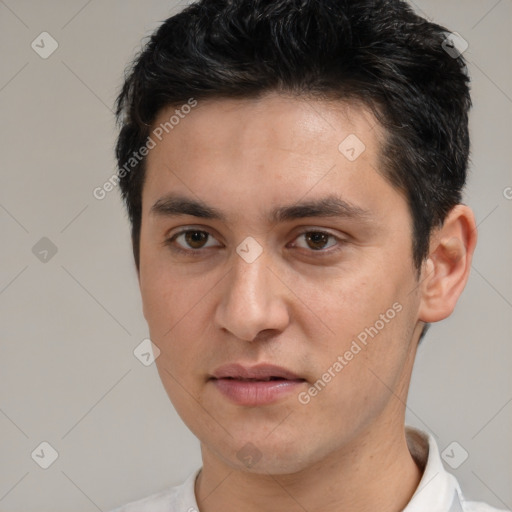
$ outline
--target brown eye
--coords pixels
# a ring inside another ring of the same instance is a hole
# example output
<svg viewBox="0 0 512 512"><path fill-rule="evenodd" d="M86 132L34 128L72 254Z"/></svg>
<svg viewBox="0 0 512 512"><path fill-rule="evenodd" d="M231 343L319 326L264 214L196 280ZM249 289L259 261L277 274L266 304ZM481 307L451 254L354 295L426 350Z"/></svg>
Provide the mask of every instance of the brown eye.
<svg viewBox="0 0 512 512"><path fill-rule="evenodd" d="M329 239L333 236L323 232L309 232L304 234L306 242L311 249L316 250L320 250L325 248L329 241Z"/></svg>
<svg viewBox="0 0 512 512"><path fill-rule="evenodd" d="M194 249L200 249L205 245L208 240L209 234L203 231L187 231L184 235L185 241L188 245L190 247Z"/></svg>
<svg viewBox="0 0 512 512"><path fill-rule="evenodd" d="M302 232L296 239L293 245L302 249L307 249L311 251L322 252L326 252L325 250L340 244L341 241L334 235L328 232L311 230Z"/></svg>
<svg viewBox="0 0 512 512"><path fill-rule="evenodd" d="M197 229L184 229L166 240L165 244L177 251L186 251L190 254L195 252L200 253L201 249L205 249L222 246L209 232Z"/></svg>

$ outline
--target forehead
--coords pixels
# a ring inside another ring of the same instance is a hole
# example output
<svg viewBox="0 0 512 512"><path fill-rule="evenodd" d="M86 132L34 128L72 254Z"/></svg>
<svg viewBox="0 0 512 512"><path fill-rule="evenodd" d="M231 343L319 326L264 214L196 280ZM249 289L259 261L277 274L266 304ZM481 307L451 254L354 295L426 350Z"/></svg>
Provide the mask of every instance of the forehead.
<svg viewBox="0 0 512 512"><path fill-rule="evenodd" d="M371 146L375 139L382 135L381 130L371 112L360 103L285 95L273 92L256 99L211 99L198 101L196 106L185 111L185 105L168 107L160 112L152 127L152 133L159 130L161 134L158 138L169 143L168 150L173 139L176 150L184 150L201 145L201 151L213 151L223 143L229 144L234 153L239 148L243 148L244 152L262 145L305 153L325 149L327 145L342 140L351 133L358 134ZM149 160L160 152L158 150L151 153ZM184 111L178 118L175 114L181 111L182 106ZM165 144L160 144L160 150L164 150ZM308 146L302 145L307 140ZM168 124L172 117L172 125Z"/></svg>
<svg viewBox="0 0 512 512"><path fill-rule="evenodd" d="M151 136L156 145L147 156L146 177L143 198L143 209L148 212L150 200L155 200L165 192L181 192L199 197L229 198L243 209L246 198L242 196L250 190L252 199L269 202L292 202L310 191L324 193L343 186L344 192L354 193L358 185L360 195L371 180L383 180L378 174L380 148L384 138L382 130L369 110L355 103L284 96L277 93L272 93L257 99L217 99L198 102L194 108L180 110L180 106L169 107L161 111L152 127Z"/></svg>

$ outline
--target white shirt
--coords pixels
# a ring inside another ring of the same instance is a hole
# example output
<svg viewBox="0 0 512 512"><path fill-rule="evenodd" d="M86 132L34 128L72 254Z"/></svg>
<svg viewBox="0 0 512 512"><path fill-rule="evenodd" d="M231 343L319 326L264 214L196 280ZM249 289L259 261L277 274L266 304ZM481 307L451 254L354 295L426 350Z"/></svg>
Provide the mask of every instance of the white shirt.
<svg viewBox="0 0 512 512"><path fill-rule="evenodd" d="M406 426L406 436L409 449L413 457L419 466L425 468L417 489L403 512L500 512L486 503L466 501L463 496L460 487L455 477L446 471L441 460L436 442L432 436L414 428ZM141 500L133 501L110 512L200 512L195 497L195 481L201 469L200 467L188 477L183 484L149 496Z"/></svg>

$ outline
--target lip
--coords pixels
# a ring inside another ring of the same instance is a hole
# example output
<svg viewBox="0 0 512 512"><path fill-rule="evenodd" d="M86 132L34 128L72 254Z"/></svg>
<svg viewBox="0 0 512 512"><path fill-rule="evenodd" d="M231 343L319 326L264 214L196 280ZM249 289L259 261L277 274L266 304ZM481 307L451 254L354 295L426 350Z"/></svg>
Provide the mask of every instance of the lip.
<svg viewBox="0 0 512 512"><path fill-rule="evenodd" d="M269 364L260 364L255 366L249 367L238 364L227 364L218 368L213 372L212 376L217 379L227 378L240 379L249 379L264 380L273 377L291 380L303 379L294 373L282 367Z"/></svg>
<svg viewBox="0 0 512 512"><path fill-rule="evenodd" d="M265 405L275 402L293 392L297 392L298 387L305 385L305 379L282 367L266 364L249 367L238 364L229 364L217 368L213 373L210 380L217 390L230 400L238 405L253 406Z"/></svg>

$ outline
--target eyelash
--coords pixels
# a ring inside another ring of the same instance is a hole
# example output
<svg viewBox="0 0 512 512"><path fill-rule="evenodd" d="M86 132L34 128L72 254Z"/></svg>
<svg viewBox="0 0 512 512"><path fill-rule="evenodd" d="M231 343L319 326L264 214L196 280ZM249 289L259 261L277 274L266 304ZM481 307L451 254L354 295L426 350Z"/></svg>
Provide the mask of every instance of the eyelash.
<svg viewBox="0 0 512 512"><path fill-rule="evenodd" d="M164 245L168 246L172 251L179 254L183 254L189 256L198 257L202 255L202 249L184 249L181 247L174 245L174 242L177 237L183 234L190 232L198 232L205 233L210 236L213 236L208 231L200 229L184 229L174 234L168 238L164 241Z"/></svg>
<svg viewBox="0 0 512 512"><path fill-rule="evenodd" d="M198 229L184 229L174 234L163 242L167 246L175 253L196 257L202 256L203 249L184 249L181 247L174 245L176 238L183 234L190 232L198 232L205 233L209 236L214 236L206 230ZM316 251L312 249L308 251L313 254L317 254L320 256L325 255L329 255L340 250L342 246L346 243L346 241L337 237L331 233L321 230L307 229L297 234L294 240L309 233L319 233L335 239L337 243L336 249L329 248L325 250L321 249Z"/></svg>

